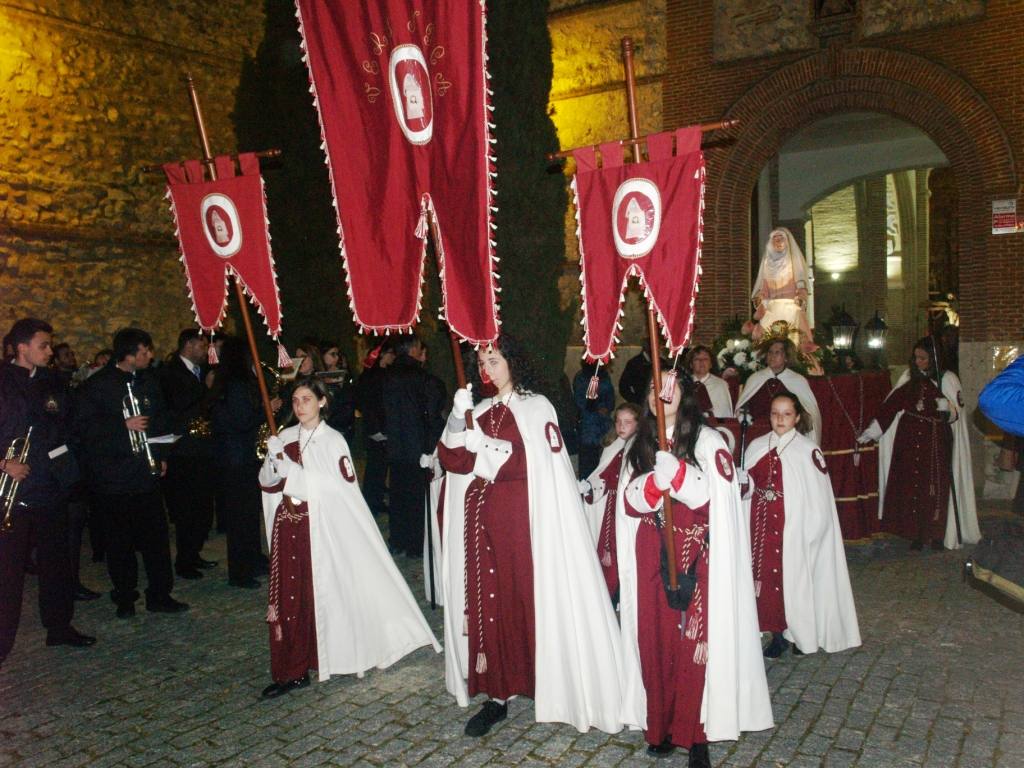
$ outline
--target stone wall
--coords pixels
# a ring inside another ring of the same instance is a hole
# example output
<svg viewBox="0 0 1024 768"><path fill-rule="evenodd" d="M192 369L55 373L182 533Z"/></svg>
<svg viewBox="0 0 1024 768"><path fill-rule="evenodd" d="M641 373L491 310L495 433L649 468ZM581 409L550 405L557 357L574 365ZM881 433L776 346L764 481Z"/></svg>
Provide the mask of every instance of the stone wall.
<svg viewBox="0 0 1024 768"><path fill-rule="evenodd" d="M214 153L235 151L230 115L243 57L254 52L264 29L261 4L249 1L153 3L123 1L51 0L36 3L16 0L0 3L0 214L0 326L23 315L42 315L51 321L59 338L69 341L83 357L108 344L113 331L126 324L137 324L153 332L160 354L169 351L179 330L193 320L161 177L141 172L142 165L199 154L183 76L190 69L197 84Z"/></svg>

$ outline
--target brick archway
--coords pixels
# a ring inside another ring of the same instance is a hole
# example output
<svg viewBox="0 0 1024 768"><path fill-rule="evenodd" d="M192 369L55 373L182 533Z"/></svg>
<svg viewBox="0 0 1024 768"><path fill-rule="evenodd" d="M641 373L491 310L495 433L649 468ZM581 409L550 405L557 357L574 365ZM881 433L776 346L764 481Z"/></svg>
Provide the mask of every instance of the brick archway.
<svg viewBox="0 0 1024 768"><path fill-rule="evenodd" d="M889 113L915 125L928 135L948 158L959 188L960 273L972 277L960 286L963 338L974 340L1011 332L983 309L992 301L1015 301L1013 288L988 267L991 251L1009 249L1010 242L993 243L987 229L990 199L1001 196L1016 197L1018 180L1010 142L998 119L979 93L955 73L921 57L891 50L857 47L820 52L783 67L751 87L728 111L724 117L740 119L735 142L727 151L709 154L709 175L715 187L709 201L715 214L709 222L704 269L713 285L731 284L716 273L735 274L737 255L749 253L749 206L751 194L763 167L795 131L826 116L845 111L871 111ZM748 311L749 280L732 280L729 295L716 297L714 311L721 316Z"/></svg>

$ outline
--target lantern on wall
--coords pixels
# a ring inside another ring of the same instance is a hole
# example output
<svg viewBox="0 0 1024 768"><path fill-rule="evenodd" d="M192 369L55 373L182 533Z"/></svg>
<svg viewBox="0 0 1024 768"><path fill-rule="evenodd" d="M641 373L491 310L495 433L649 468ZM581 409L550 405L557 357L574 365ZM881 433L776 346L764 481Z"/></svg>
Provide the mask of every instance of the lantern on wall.
<svg viewBox="0 0 1024 768"><path fill-rule="evenodd" d="M833 346L836 351L848 351L852 349L855 335L859 327L857 322L845 309L844 305L839 314L835 315L830 319L829 326L831 330L833 339Z"/></svg>
<svg viewBox="0 0 1024 768"><path fill-rule="evenodd" d="M864 327L867 337L867 345L870 350L881 350L885 344L885 340L888 329L887 323L881 318L878 310L876 310L873 318L866 323Z"/></svg>

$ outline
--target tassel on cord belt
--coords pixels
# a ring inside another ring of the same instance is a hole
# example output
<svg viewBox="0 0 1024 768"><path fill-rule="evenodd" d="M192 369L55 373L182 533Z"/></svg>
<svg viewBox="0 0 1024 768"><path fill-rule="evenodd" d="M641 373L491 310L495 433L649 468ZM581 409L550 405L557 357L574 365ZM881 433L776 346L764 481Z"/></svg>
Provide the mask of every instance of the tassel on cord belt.
<svg viewBox="0 0 1024 768"><path fill-rule="evenodd" d="M606 493L606 500L604 514L604 522L601 535L601 539L604 543L603 550L601 557L601 565L606 568L611 567L612 563L611 554L611 526L614 514L614 508L616 500L616 494Z"/></svg>

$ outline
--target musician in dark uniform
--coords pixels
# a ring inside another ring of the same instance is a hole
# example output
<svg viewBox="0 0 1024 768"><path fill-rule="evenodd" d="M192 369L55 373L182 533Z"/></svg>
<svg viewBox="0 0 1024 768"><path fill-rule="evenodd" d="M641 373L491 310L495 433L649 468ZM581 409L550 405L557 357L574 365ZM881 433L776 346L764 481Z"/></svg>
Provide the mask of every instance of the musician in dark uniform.
<svg viewBox="0 0 1024 768"><path fill-rule="evenodd" d="M167 456L167 473L162 484L170 518L175 524L176 545L175 569L178 576L187 579L202 578L201 569L216 567L217 562L201 558L201 551L212 523L214 507L214 494L212 465L213 449L208 417L209 393L202 367L207 361L208 342L196 328L188 328L179 333L177 351L160 369L160 383L169 412L171 432L182 436L170 449Z"/></svg>
<svg viewBox="0 0 1024 768"><path fill-rule="evenodd" d="M366 459L362 488L363 495L373 514L378 516L389 511L385 499L388 493L388 473L385 418L383 403L383 383L386 368L394 361L395 355L390 337L371 352L363 364L363 369L355 385L355 404L362 417L362 428Z"/></svg>
<svg viewBox="0 0 1024 768"><path fill-rule="evenodd" d="M113 340L113 358L82 385L75 425L88 467L88 475L99 511L105 520L106 561L113 588L111 593L119 619L135 616L138 576L136 553L141 553L147 576L146 607L150 612L177 613L188 609L188 605L172 598L173 576L170 557L168 524L159 485L160 474L166 470L161 445L150 445L151 463L145 451L135 452L129 432L156 437L169 433L170 424L159 382L148 368L153 356L152 340L148 332L135 328L125 328L116 333ZM130 383L138 404L139 415L124 416L123 405Z"/></svg>
<svg viewBox="0 0 1024 768"><path fill-rule="evenodd" d="M68 397L64 387L47 365L51 358L52 327L42 320L27 318L16 321L7 337L14 349L14 358L0 365L0 457L6 456L13 440L25 438L31 428L28 453L21 462L21 450L15 450L10 458L0 458L0 469L9 495L16 480L17 492L0 501L0 516L5 514L10 502L10 516L0 524L9 529L0 530L0 665L13 647L20 618L26 561L33 546L37 551L40 617L47 630L47 645L92 646L96 638L78 632L71 624L73 613L73 580L67 545L66 506L69 490L78 478L77 466L68 445Z"/></svg>

